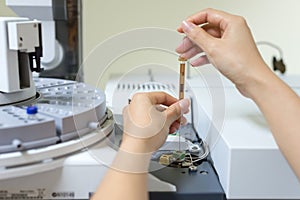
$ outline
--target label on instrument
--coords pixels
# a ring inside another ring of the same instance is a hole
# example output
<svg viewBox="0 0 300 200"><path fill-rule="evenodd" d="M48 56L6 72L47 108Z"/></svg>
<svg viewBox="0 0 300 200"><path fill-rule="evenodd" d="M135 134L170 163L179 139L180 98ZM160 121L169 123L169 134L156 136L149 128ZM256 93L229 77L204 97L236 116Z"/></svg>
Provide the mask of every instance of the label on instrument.
<svg viewBox="0 0 300 200"><path fill-rule="evenodd" d="M53 192L52 195L53 198L62 199L71 199L75 197L75 192Z"/></svg>
<svg viewBox="0 0 300 200"><path fill-rule="evenodd" d="M44 199L45 195L45 189L43 188L38 188L40 189L32 190L20 190L16 192L10 192L7 190L0 190L0 200L12 200L35 199Z"/></svg>

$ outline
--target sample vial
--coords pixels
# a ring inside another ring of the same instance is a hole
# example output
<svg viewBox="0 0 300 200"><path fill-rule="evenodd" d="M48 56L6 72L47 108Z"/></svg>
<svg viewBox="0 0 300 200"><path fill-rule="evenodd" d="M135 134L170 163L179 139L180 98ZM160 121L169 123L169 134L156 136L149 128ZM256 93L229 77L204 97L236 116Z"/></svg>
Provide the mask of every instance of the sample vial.
<svg viewBox="0 0 300 200"><path fill-rule="evenodd" d="M36 120L37 119L36 114L38 113L38 109L37 106L28 106L26 110L26 112L28 116L28 120Z"/></svg>

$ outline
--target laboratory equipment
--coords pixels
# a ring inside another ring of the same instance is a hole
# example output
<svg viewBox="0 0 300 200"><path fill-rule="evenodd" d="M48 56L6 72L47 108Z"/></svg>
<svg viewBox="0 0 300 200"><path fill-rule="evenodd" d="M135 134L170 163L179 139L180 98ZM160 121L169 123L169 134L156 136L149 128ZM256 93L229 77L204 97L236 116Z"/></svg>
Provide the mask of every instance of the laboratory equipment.
<svg viewBox="0 0 300 200"><path fill-rule="evenodd" d="M261 113L255 104L249 99L243 97L231 82L222 76L211 66L209 67L204 67L193 72L191 76L186 80L186 89L185 94L191 98L193 107L191 109L194 114L193 116L187 116L188 122L192 122L199 137L205 141L208 145L211 160L207 164L215 170L217 179L220 183L227 199L300 199L300 185L299 181L283 156L274 139ZM106 87L106 93L108 101L108 107L112 109L115 114L120 113L120 108L128 102L120 100L118 105L114 101L115 98L120 99L136 90L133 88L141 87L145 81L151 85L150 77L146 74L132 72L125 76L116 74L112 75L110 80ZM164 88L160 87L159 90L164 91L173 90L178 91L177 85L172 84L178 82L178 73L165 73L158 67L154 65L153 67L148 67L152 72L151 80L154 80L151 90L158 90L157 83L164 84ZM183 168L187 171L177 171L168 167L152 173L161 176L164 181L171 182L176 179L162 173L168 173L180 179L184 176L181 172L189 174L189 169ZM294 91L300 94L298 87L300 83L298 76L280 76ZM159 161L161 164L168 165L173 158L172 153L164 154ZM203 186L190 176L187 179L198 185L198 190ZM212 179L206 179L206 184L210 185ZM165 199L169 198L168 194L164 194ZM174 96L178 96L175 91ZM199 174L199 164L197 174Z"/></svg>
<svg viewBox="0 0 300 200"><path fill-rule="evenodd" d="M25 17L31 19L31 20L36 19L40 20L43 28L42 31L42 36L43 56L41 60L41 66L45 70L38 74L41 77L60 78L65 79L83 81L83 76L81 67L82 59L82 6L81 0L42 0L36 1L26 0L28 1L20 0L6 0L6 5L10 8L20 17Z"/></svg>
<svg viewBox="0 0 300 200"><path fill-rule="evenodd" d="M180 56L178 60L180 61L180 72L179 87L179 99L184 99L184 91L185 87L184 89L185 81L185 72L186 64L187 60L185 58L181 57Z"/></svg>
<svg viewBox="0 0 300 200"><path fill-rule="evenodd" d="M81 183L87 177L77 176L85 172L90 172L93 167L99 171L93 173L104 173L105 169L101 163L96 161L90 166L86 160L93 160L89 152L99 150L104 145L104 141L113 139L114 129L114 123L110 111L106 109L105 94L97 88L71 80L32 77L32 71L38 72L42 70L40 58L43 54L42 38L41 34L42 28L40 21L14 17L12 18L0 18L0 46L1 60L0 117L0 199L27 199L36 198L40 199L71 198L88 198L89 194L93 192L99 183L99 179L93 179L94 184L82 187ZM92 181L86 179L85 185ZM72 183L76 178L81 179ZM82 193L82 190L90 192ZM78 186L81 190L76 190Z"/></svg>
<svg viewBox="0 0 300 200"><path fill-rule="evenodd" d="M221 76L222 85L214 84L215 80L214 75L214 67L202 69L201 73L205 79L202 79L197 76L191 78L189 82L198 102L197 130L201 137L205 139L210 147L210 151L213 162L221 183L228 199L300 199L300 183L296 176L285 159L276 143L264 117L258 108L252 100L244 97L240 93L229 80ZM295 76L278 76L285 82L299 95L299 77ZM212 97L213 93L224 93L222 98L216 95ZM225 103L213 104L214 101ZM221 118L220 113L224 114ZM209 88L206 83L210 84Z"/></svg>
<svg viewBox="0 0 300 200"><path fill-rule="evenodd" d="M179 72L180 70L179 77L179 98L180 100L184 99L185 83L185 76L186 64L187 60L184 58L180 56L178 59L180 62L180 68ZM181 151L181 143L179 139L179 144L178 151ZM179 138L180 140L180 132L181 126L178 131ZM181 120L180 123L181 125Z"/></svg>
<svg viewBox="0 0 300 200"><path fill-rule="evenodd" d="M225 194L220 183L209 155L209 151L206 142L199 138L197 133L193 125L193 112L189 112L186 117L189 121L188 125L181 126L180 135L178 130L175 134L169 135L165 144L156 152L152 156L150 164L150 173L161 180L171 184L176 185L176 191L164 190L157 191L150 187L149 189L150 195L150 199L163 199L170 200L175 198L178 199L225 199ZM149 70L153 73L142 74L138 73L133 73L118 75L119 74L112 75L110 80L106 86L107 102L107 106L113 111L117 126L122 126L122 120L118 120L121 116L123 107L128 104L128 100L137 92L143 92L160 91L165 92L171 95L179 97L179 92L180 85L175 84L180 81L179 73L169 70L167 74L163 74L157 71L158 67L154 67ZM184 92L187 99L191 96L190 90L187 87ZM178 149L180 145L180 151ZM143 71L148 71L144 69Z"/></svg>
<svg viewBox="0 0 300 200"><path fill-rule="evenodd" d="M8 55L0 62L8 61L12 64L5 65L1 63L1 71L7 72L1 77L0 136L0 199L87 199L92 195L117 151L107 144L114 144L116 129L122 128L121 120L116 119L128 102L128 98L138 89L153 91L161 90L169 92L180 90L174 83L179 82L173 78L179 75L156 73L156 68L151 69L154 72L149 80L147 75L127 76L121 80L120 76L112 77L106 88L106 95L99 89L82 83L65 79L73 79L80 65L81 54L80 1L48 0L31 1L7 0L7 4L21 16L30 18L1 19L0 34L1 38L0 49L1 55ZM192 76L187 82L189 86L185 92L186 96L191 98L193 115L188 115L189 123L185 126L180 135L171 135L164 146L154 155L152 165L159 168L149 173L149 189L151 199L194 199L198 198L211 199L227 199L276 198L299 198L299 183L280 152L262 119L260 112L248 100L241 97L234 87L224 79L225 88L218 85L207 85L207 80ZM212 94L208 91L214 89L218 91L226 90L226 102L231 102L224 107L227 114L224 119L224 130L214 120L214 108L211 103ZM64 78L60 79L33 77L28 69L40 71L41 76ZM18 45L21 40L19 36L27 26L31 26L22 39L22 48ZM172 150L179 143L185 151L185 155ZM19 53L22 60L29 60L21 63L16 57ZM8 73L9 66L16 66L15 70ZM72 17L76 26L68 26ZM38 59L42 54L41 66ZM4 36L17 36L13 38L5 38ZM209 79L211 73L204 76ZM292 86L291 80L285 80ZM118 104L113 103L117 98ZM174 158L180 162L173 162ZM241 127L242 123L247 128ZM75 38L75 42L69 38ZM32 105L36 106L31 110Z"/></svg>
<svg viewBox="0 0 300 200"><path fill-rule="evenodd" d="M67 52L69 43L60 42L59 36L70 36L70 32L66 31L66 27L60 28L60 16L66 16L66 10L64 6L80 1L58 0L23 1L15 0L7 0L6 3L19 15L29 18L1 18L1 27L0 31L1 41L0 51L3 56L1 68L4 72L1 77L0 122L0 199L88 199L96 189L116 153L115 149L109 145L114 145L115 124L113 115L106 105L106 97L102 91L92 86L68 79L74 79L74 68L65 62L70 61L79 68L80 38L75 46L75 54L70 58ZM167 176L176 177L167 167L165 171L159 171L154 174L149 174L149 189L152 199L160 199L165 191L169 195L179 194L183 197L189 194L192 199L191 192L198 190L198 185L190 184L191 181L177 179L172 182L165 182L161 177ZM203 186L197 194L219 197L224 197L216 176L209 164L202 164L201 169L210 175L199 174L193 178ZM200 146L186 143L186 148L198 149L194 152L203 155ZM205 193L207 180L212 180L211 194ZM171 138L163 148L169 148L176 143ZM73 30L76 37L80 37L80 30ZM39 76L34 75L30 72L37 72ZM43 78L50 76L56 78Z"/></svg>
<svg viewBox="0 0 300 200"><path fill-rule="evenodd" d="M106 109L105 95L101 90L83 83L64 79L60 79L33 77L32 72L36 72L45 75L44 71L50 71L49 66L53 67L53 71L48 74L54 72L65 78L75 77L76 73L80 66L78 54L73 57L67 56L69 50L75 51L80 47L73 44L75 49L68 48L69 43L58 43L55 37L56 33L66 30L53 22L54 18L60 20L53 13L65 15L62 5L70 6L78 3L80 1L12 1L5 2L21 15L30 17L31 19L23 17L0 17L0 52L1 56L0 109L0 199L7 199L71 199L87 199L95 190L106 169L105 164L92 158L99 149L108 147L104 141L111 141L114 137L114 122L110 111ZM89 173L100 174L97 178L88 177ZM73 29L74 39L81 35ZM72 61L72 65L67 65L63 60ZM61 56L65 59L56 59ZM69 37L70 32L65 31ZM83 177L82 172L88 176ZM64 28L70 28L71 24ZM112 156L115 151L111 150ZM73 18L68 15L68 19ZM35 20L40 19L45 21Z"/></svg>
<svg viewBox="0 0 300 200"><path fill-rule="evenodd" d="M0 61L0 68L2 75L0 82L0 105L4 105L26 100L30 99L35 97L36 93L32 78L31 70L34 71L41 71L40 62L40 58L42 55L42 47L40 34L41 30L40 21L31 21L26 18L12 18L0 18L0 37L1 41L0 46L0 54L2 58Z"/></svg>

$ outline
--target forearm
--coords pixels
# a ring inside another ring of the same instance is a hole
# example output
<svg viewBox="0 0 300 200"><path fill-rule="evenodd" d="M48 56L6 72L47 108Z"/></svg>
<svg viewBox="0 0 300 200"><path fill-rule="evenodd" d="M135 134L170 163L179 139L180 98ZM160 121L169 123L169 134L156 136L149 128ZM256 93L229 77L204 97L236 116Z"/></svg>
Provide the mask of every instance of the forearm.
<svg viewBox="0 0 300 200"><path fill-rule="evenodd" d="M124 131L121 146L113 162L94 195L92 200L103 199L117 200L121 199L136 200L144 200L148 199L147 180L150 160L153 152L155 152L164 143L171 128L179 128L179 123L175 121L182 117L182 113L187 113L189 109L189 100L185 99L179 101L175 98L163 92L153 92L149 93L138 93L133 96L130 104L123 109L123 113ZM164 105L166 109L162 110L156 109L158 105Z"/></svg>
<svg viewBox="0 0 300 200"><path fill-rule="evenodd" d="M122 199L139 200L144 200L148 199L147 186L147 173L134 174L118 171L113 169L109 169L98 188L93 197L92 200L118 200Z"/></svg>
<svg viewBox="0 0 300 200"><path fill-rule="evenodd" d="M300 148L299 144L300 138L300 100L297 94L291 89L273 73L270 70L260 74L264 75L262 77L254 78L254 83L249 87L247 91L258 106L264 115L273 134L276 141L282 152L300 180Z"/></svg>
<svg viewBox="0 0 300 200"><path fill-rule="evenodd" d="M112 164L108 170L92 199L95 200L101 199L117 200L121 199L140 200L144 200L148 199L147 180L148 168L150 160L151 154L142 154L130 153L125 147L125 149L121 147L119 151Z"/></svg>

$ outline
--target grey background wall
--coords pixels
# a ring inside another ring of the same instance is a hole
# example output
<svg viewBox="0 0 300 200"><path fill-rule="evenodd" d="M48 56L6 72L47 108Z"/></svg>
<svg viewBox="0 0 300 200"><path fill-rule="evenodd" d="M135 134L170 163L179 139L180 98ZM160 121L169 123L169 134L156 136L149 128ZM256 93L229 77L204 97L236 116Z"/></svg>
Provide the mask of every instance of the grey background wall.
<svg viewBox="0 0 300 200"><path fill-rule="evenodd" d="M281 47L284 54L284 59L287 65L287 74L300 74L300 63L299 59L300 47L300 0L228 0L224 1L216 0L188 0L184 1L176 0L154 0L150 1L142 0L111 0L107 1L99 0L83 0L83 33L84 39L83 43L85 63L84 66L85 82L103 87L111 73L124 73L137 66L149 63L156 63L164 65L177 67L177 57L173 54L149 49L132 52L125 55L116 55L116 58L108 65L104 66L102 58L106 55L101 51L102 55L96 56L100 44L111 39L118 34L134 29L148 27L157 27L171 30L175 30L182 20L188 16L204 8L209 7L220 9L225 11L244 16L248 22L256 41L269 41ZM279 56L277 51L267 46L259 46L259 49L267 63L271 65L271 61L272 55ZM0 5L0 16L15 15L5 5L5 1L1 0ZM170 38L170 43L176 47L182 36L178 34L178 37ZM123 42L118 45L114 43L114 48L122 48ZM103 74L103 68L107 69Z"/></svg>

